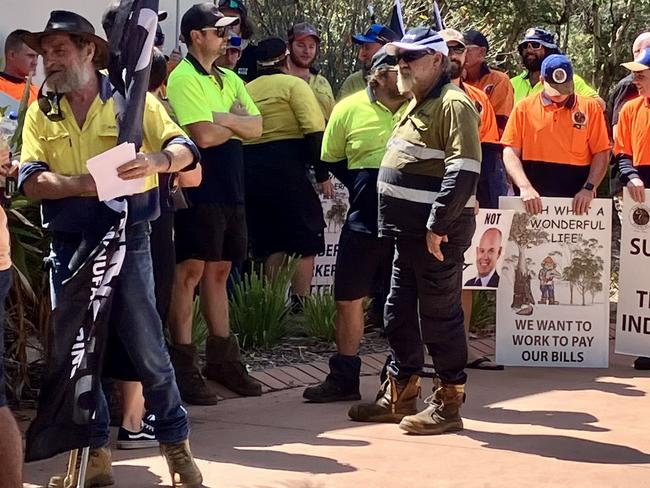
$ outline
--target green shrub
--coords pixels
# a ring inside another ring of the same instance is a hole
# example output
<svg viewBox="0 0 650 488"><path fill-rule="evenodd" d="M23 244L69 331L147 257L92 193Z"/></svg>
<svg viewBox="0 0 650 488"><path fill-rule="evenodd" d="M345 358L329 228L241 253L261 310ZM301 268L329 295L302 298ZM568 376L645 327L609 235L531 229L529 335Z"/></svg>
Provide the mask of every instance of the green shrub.
<svg viewBox="0 0 650 488"><path fill-rule="evenodd" d="M483 329L496 323L496 292L492 291L475 291L473 293L472 315L470 324L472 329Z"/></svg>
<svg viewBox="0 0 650 488"><path fill-rule="evenodd" d="M306 297L303 302L304 308L305 330L309 337L331 342L335 340L335 329L336 307L334 297L327 292L322 294L317 294Z"/></svg>
<svg viewBox="0 0 650 488"><path fill-rule="evenodd" d="M241 280L235 283L230 300L230 321L232 330L238 337L242 349L251 349L264 348L277 344L281 338L287 334L287 325L290 309L287 294L297 263L295 259L291 259L269 278L265 276L262 267L250 271L242 276Z"/></svg>
<svg viewBox="0 0 650 488"><path fill-rule="evenodd" d="M200 297L196 296L193 304L192 325L192 344L200 350L204 348L209 332L207 322L201 311L200 301Z"/></svg>

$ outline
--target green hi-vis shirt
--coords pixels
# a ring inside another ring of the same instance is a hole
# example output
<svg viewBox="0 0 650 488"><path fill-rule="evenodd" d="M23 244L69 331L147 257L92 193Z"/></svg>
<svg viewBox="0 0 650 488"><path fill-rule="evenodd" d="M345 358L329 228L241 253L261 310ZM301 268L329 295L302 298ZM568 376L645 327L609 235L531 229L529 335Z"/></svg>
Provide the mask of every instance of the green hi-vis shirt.
<svg viewBox="0 0 650 488"><path fill-rule="evenodd" d="M514 102L516 103L530 95L541 93L543 89L542 83L539 80L535 86L531 86L527 71L526 71L510 79L514 89ZM587 97L598 97L598 92L588 85L585 80L574 73L573 77L574 81L575 93Z"/></svg>
<svg viewBox="0 0 650 488"><path fill-rule="evenodd" d="M362 70L360 70L353 73L346 78L343 83L339 91L337 100L341 100L350 95L360 91L365 90L367 83Z"/></svg>
<svg viewBox="0 0 650 488"><path fill-rule="evenodd" d="M378 180L379 208L379 230L382 235L399 235L422 236L428 229L439 235L446 235L461 215L474 213L475 194L480 172L481 150L479 131L480 117L474 104L461 89L450 83L448 77L443 77L424 99L418 103L412 100L392 133L380 168Z"/></svg>
<svg viewBox="0 0 650 488"><path fill-rule="evenodd" d="M326 162L336 162L347 160L348 169L356 169L379 168L386 149L386 145L396 124L400 117L404 106L394 114L374 97L372 90L368 88L347 97L335 106L325 131L321 151L321 159Z"/></svg>
<svg viewBox="0 0 650 488"><path fill-rule="evenodd" d="M226 69L220 70L219 77L205 71L190 54L170 73L167 88L167 96L181 126L185 126L199 122L213 122L213 112L229 112L234 102L238 100L253 117L261 114L246 90L243 82L235 72Z"/></svg>
<svg viewBox="0 0 650 488"><path fill-rule="evenodd" d="M319 74L311 74L308 83L315 95L325 119L325 121L329 119L335 104L335 100L331 86L327 79L323 76Z"/></svg>
<svg viewBox="0 0 650 488"><path fill-rule="evenodd" d="M315 95L309 85L303 79L290 75L278 73L260 76L246 85L247 91L263 116L263 133L260 138L246 141L246 144L258 144L281 140L296 139L302 139L307 134L324 131L325 125L324 117Z"/></svg>

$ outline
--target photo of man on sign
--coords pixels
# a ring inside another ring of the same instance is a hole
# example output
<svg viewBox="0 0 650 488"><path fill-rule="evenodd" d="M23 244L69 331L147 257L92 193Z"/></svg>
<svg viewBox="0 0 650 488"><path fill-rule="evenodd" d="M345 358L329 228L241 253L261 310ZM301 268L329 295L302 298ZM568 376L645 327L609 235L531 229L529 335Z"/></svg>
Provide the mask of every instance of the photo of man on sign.
<svg viewBox="0 0 650 488"><path fill-rule="evenodd" d="M501 231L495 227L490 227L481 236L479 243L476 247L476 263L477 275L465 283L465 287L498 288L500 278L497 269L497 263L501 257L503 248L502 243L503 236Z"/></svg>

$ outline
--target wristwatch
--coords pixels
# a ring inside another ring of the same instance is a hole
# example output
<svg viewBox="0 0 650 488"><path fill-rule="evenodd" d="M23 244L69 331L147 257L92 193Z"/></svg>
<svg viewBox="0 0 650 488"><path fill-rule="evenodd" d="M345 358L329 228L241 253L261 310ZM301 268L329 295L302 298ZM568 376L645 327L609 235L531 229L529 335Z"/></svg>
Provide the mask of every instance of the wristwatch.
<svg viewBox="0 0 650 488"><path fill-rule="evenodd" d="M582 188L587 190L589 191L593 191L594 189L594 185L592 183L588 182L584 184Z"/></svg>

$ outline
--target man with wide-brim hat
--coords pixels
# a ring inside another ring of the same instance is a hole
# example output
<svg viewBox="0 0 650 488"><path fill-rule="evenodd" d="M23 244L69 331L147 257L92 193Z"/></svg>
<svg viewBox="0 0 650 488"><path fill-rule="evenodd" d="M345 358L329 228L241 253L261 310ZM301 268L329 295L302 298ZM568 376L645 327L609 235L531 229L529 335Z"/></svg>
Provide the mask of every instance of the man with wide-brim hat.
<svg viewBox="0 0 650 488"><path fill-rule="evenodd" d="M63 284L70 276L73 255L83 260L83 248L93 249L105 233L114 217L98 199L96 185L86 166L89 159L116 146L118 134L112 88L107 76L98 70L107 66L109 49L106 41L95 34L93 26L80 15L66 11L53 11L44 31L25 35L25 42L42 55L48 88L57 94L53 99L42 96L28 110L23 131L23 142L18 187L28 198L40 200L43 224L52 238L50 258L52 303L53 308L64 299ZM109 318L109 329L125 347L143 388L147 406L156 419L157 436L171 473L173 486L196 487L201 485L202 477L193 459L188 443L189 427L163 337L162 325L155 306L149 236L149 223L160 215L158 192L158 173L174 173L194 165L199 159L197 148L168 116L163 106L152 96L146 96L143 122L143 145L135 159L117 168L117 176L124 181L144 178L144 191L126 198L129 204L124 261L119 280L113 291L113 303ZM106 486L114 483L111 465L107 407L102 393L90 427L90 456L85 486ZM53 477L48 487L64 487L63 477Z"/></svg>

